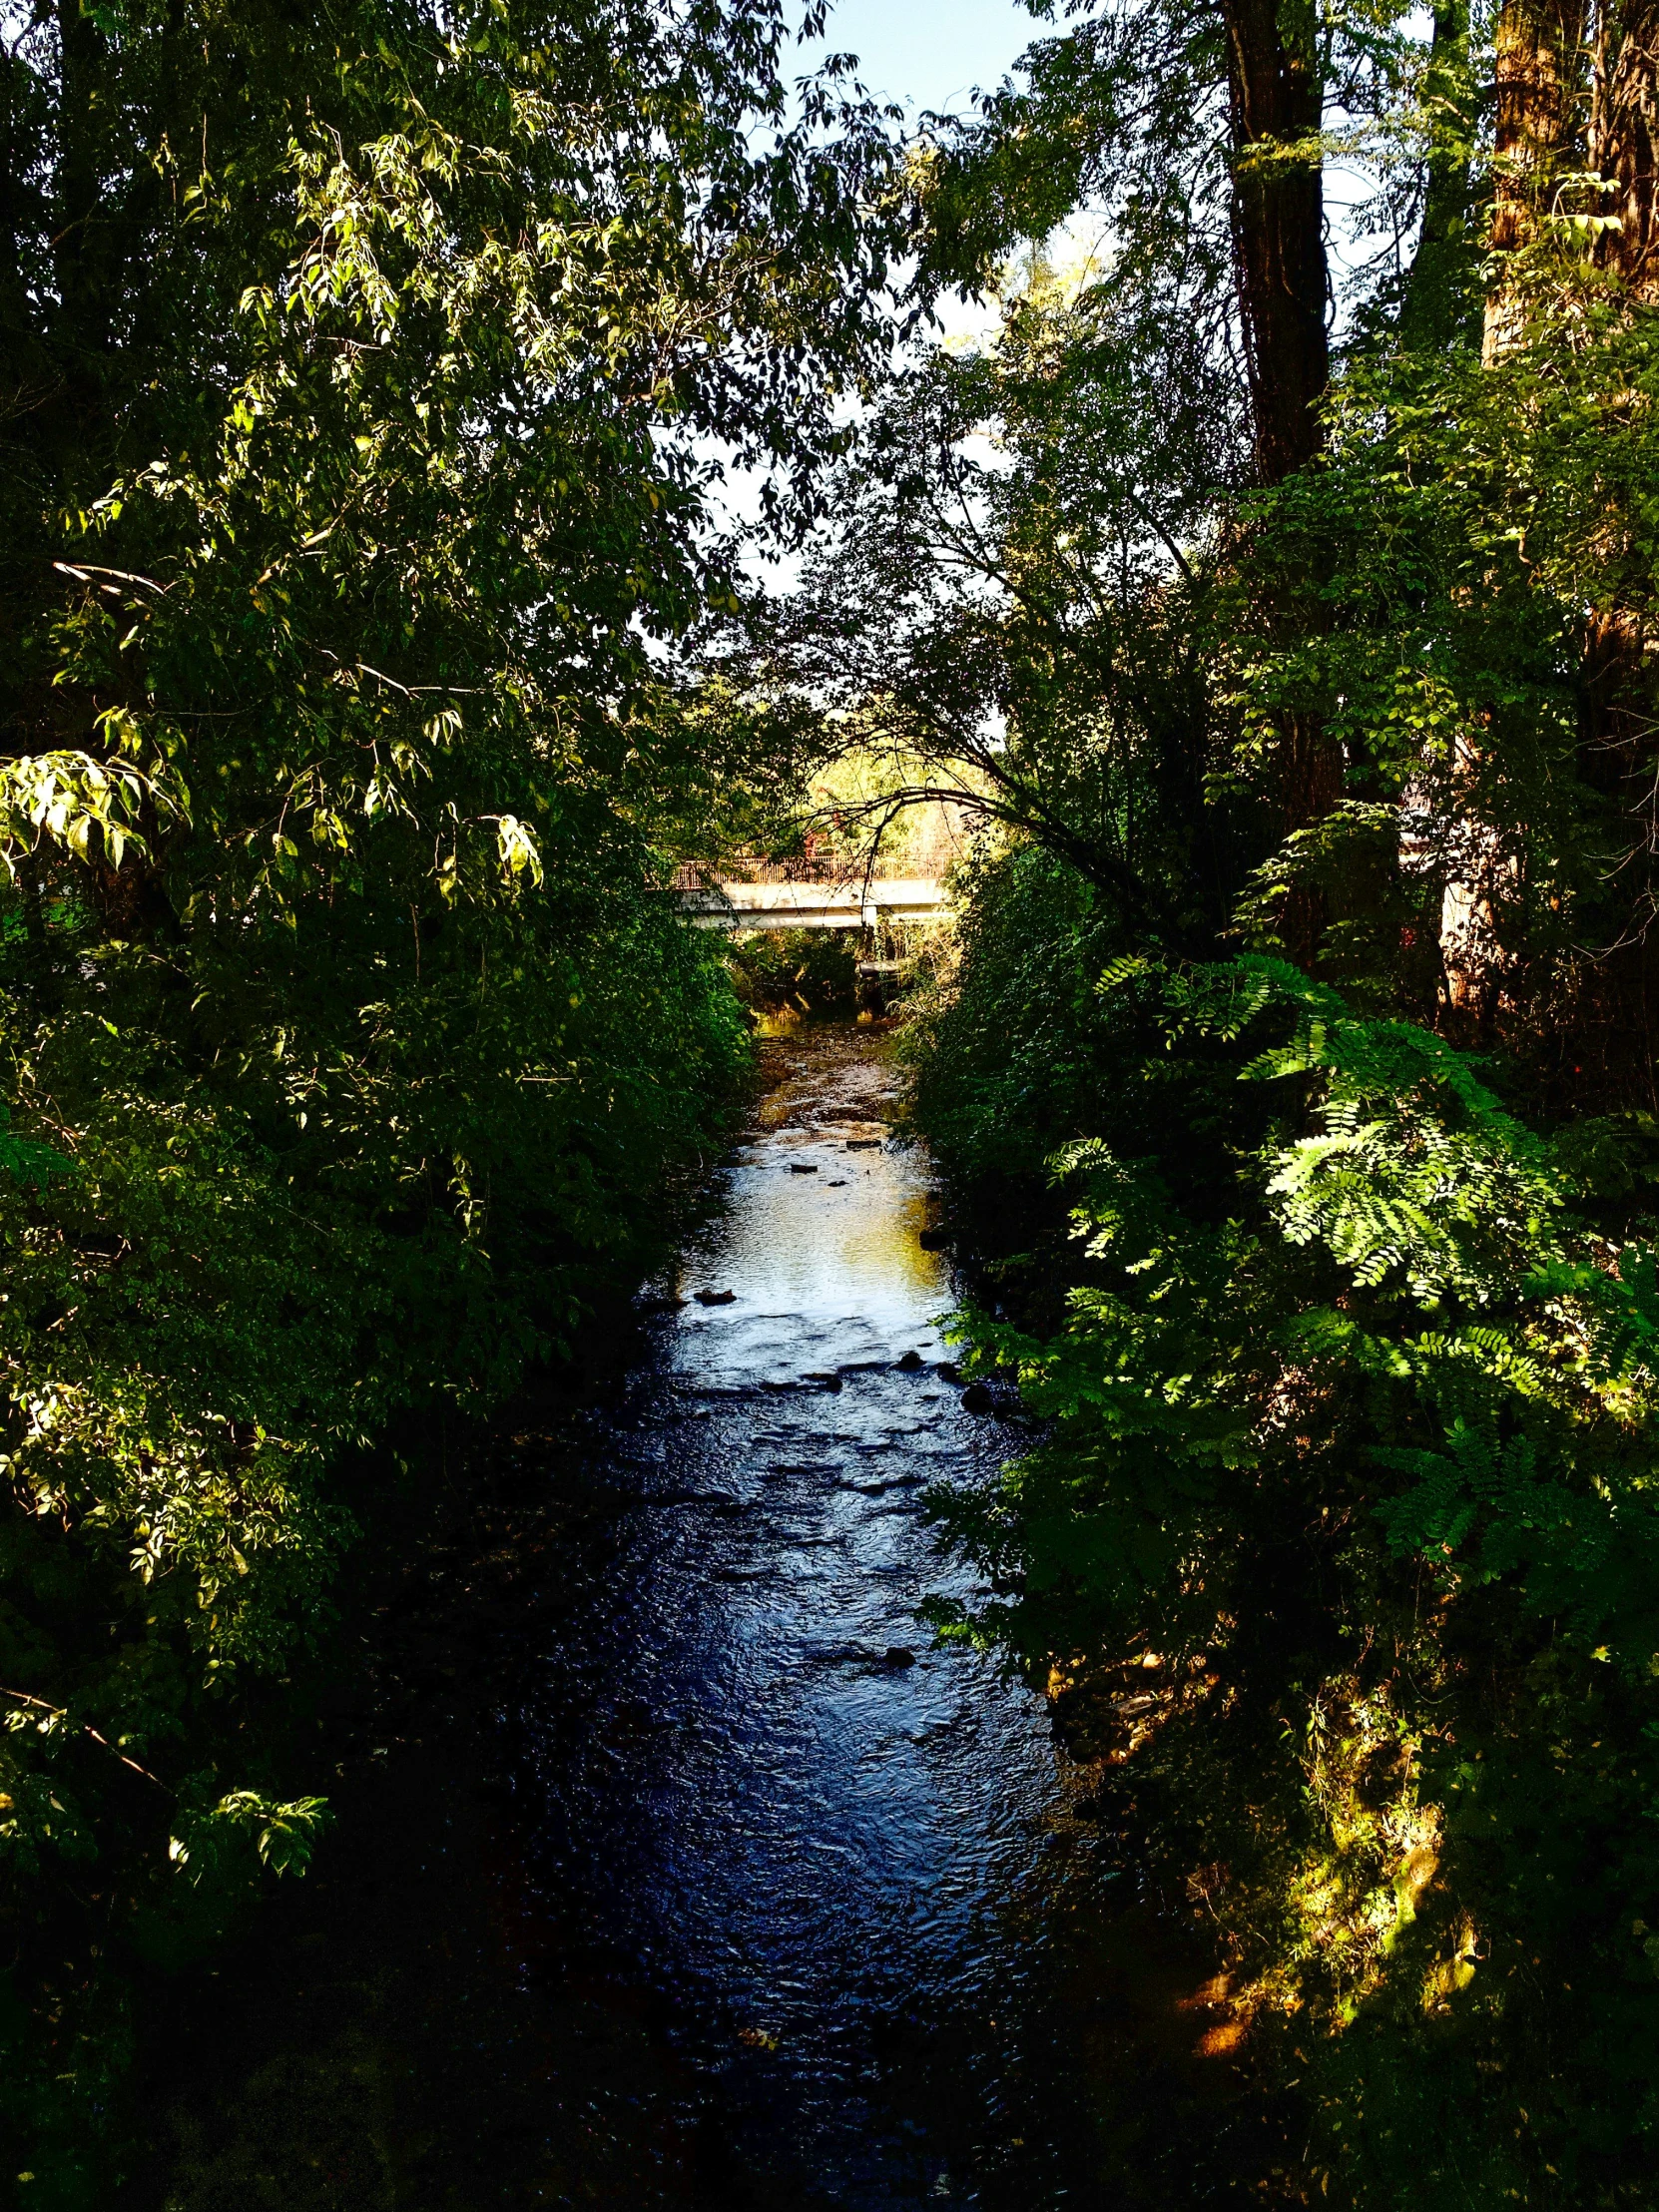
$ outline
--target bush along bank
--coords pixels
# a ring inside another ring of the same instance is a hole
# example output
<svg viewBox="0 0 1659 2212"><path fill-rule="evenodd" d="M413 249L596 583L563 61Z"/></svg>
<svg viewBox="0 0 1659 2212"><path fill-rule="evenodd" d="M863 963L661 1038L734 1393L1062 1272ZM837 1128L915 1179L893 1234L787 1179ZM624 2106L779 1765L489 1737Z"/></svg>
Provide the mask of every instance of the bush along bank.
<svg viewBox="0 0 1659 2212"><path fill-rule="evenodd" d="M937 1606L940 1630L1004 1646L1049 1693L1074 1746L1099 1762L1098 1817L1216 1940L1232 2025L1219 2038L1301 2099L1309 2154L1284 2191L1403 2207L1431 2188L1480 2205L1648 2202L1659 2069L1659 1717L1653 1352L1659 1305L1653 1250L1651 1132L1637 1119L1531 1127L1504 1108L1483 1070L1422 1027L1356 1014L1337 992L1272 957L1190 965L1118 951L1064 865L1025 847L982 870L964 919L958 974L914 1019L915 1114L962 1197L1000 1214L999 1249L958 1329L973 1367L1016 1379L1042 1439L986 1488L935 1495L941 1528L985 1570L992 1595L971 1612Z"/></svg>
<svg viewBox="0 0 1659 2212"><path fill-rule="evenodd" d="M0 297L9 389L30 396L0 422L0 2034L7 2057L0 2153L42 2206L108 2201L129 2025L120 1993L207 1937L252 1879L300 1872L327 1819L321 1781L287 1753L289 1690L326 1629L340 1566L404 1437L497 1400L531 1361L558 1358L581 1314L647 1265L747 1063L743 1019L720 961L676 919L664 889L680 853L752 832L794 773L787 731L714 726L676 648L735 602L731 544L706 526L699 438L784 468L768 511L786 531L809 509L844 388L884 356L884 123L861 101L786 96L782 10L536 5L221 9L135 4L33 13L6 48L9 193Z"/></svg>
<svg viewBox="0 0 1659 2212"><path fill-rule="evenodd" d="M310 1771L293 1719L339 1651L336 1578L362 1536L418 1523L437 1430L457 1436L538 1362L563 1358L588 1311L623 1294L660 1257L678 1199L718 1144L750 1059L742 1018L719 961L655 902L617 900L562 957L480 992L478 936L458 920L378 980L378 1004L320 1047L314 1035L222 1082L169 1067L145 1029L136 1048L89 1008L61 1019L17 1076L34 1137L11 1136L0 1201L7 1267L0 1336L11 1405L6 1454L13 1504L0 1527L7 1733L0 1748L7 1877L6 2155L41 2177L38 2202L75 2202L119 2171L121 2085L149 1979L201 1955L272 1874L297 1874L326 1839L325 1779Z"/></svg>

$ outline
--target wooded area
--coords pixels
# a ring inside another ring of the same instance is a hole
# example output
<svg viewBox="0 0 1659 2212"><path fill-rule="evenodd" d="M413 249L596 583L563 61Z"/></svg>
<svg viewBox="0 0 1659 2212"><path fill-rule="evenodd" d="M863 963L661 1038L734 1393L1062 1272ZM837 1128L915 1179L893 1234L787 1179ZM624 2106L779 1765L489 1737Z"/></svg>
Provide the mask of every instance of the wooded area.
<svg viewBox="0 0 1659 2212"><path fill-rule="evenodd" d="M995 1644L1041 1685L1158 1890L1209 1930L1254 2078L1296 2103L1309 2150L1282 2201L1648 2204L1659 2106L1659 24L1646 0L1346 7L1341 0L1122 0L1039 16L1019 77L910 138L837 67L800 89L777 0L413 6L41 0L6 20L0 212L0 979L4 1048L0 1683L6 2155L46 2205L105 2201L145 1981L210 1947L253 1887L326 1849L326 1807L283 1693L327 1648L342 1558L419 1484L433 1422L485 1411L647 1273L728 1125L750 1052L729 969L667 895L678 862L800 846L824 764L856 754L870 798L836 809L840 838L940 801L979 825L952 960L907 1011L913 1118L944 1169L975 1295L960 1324L978 1373L1018 1387L1044 1427L994 1491L936 1495L940 1530L986 1571L984 1602L933 1608L941 1635ZM765 485L753 538L803 552L799 584L777 582L717 497L724 458ZM955 286L996 301L989 341L935 344L926 315Z"/></svg>

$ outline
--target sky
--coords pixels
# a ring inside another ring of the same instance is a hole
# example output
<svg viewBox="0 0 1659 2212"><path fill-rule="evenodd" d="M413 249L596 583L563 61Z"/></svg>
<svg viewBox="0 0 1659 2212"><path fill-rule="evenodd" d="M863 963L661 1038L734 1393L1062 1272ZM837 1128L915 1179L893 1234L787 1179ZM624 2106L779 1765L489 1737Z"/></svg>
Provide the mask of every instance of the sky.
<svg viewBox="0 0 1659 2212"><path fill-rule="evenodd" d="M1035 37L1053 32L1013 0L836 0L822 49L801 49L803 72L823 52L854 52L860 57L859 75L870 91L919 110L966 110L973 87L994 87Z"/></svg>
<svg viewBox="0 0 1659 2212"><path fill-rule="evenodd" d="M973 91L997 86L1036 37L1054 35L1057 25L1032 16L1020 0L833 0L824 41L797 49L788 74L807 75L829 52L857 54L859 79L872 94L906 107L912 113L971 113ZM951 339L984 339L995 328L996 311L989 301L973 302L947 294L935 303L937 333Z"/></svg>
<svg viewBox="0 0 1659 2212"><path fill-rule="evenodd" d="M835 0L825 43L798 51L792 74L806 74L826 52L853 52L860 56L860 76L871 92L908 106L913 111L966 112L973 87L993 88L1035 38L1054 36L1064 29L1063 13L1055 20L1035 19L1018 0ZM1326 200L1334 212L1370 197L1372 181L1339 161L1327 168ZM1339 234L1330 243L1339 273L1380 246L1382 239L1351 242ZM980 335L984 319L965 309L959 317L946 310L946 326ZM1425 8L1406 18L1406 26L1426 41L1431 20Z"/></svg>

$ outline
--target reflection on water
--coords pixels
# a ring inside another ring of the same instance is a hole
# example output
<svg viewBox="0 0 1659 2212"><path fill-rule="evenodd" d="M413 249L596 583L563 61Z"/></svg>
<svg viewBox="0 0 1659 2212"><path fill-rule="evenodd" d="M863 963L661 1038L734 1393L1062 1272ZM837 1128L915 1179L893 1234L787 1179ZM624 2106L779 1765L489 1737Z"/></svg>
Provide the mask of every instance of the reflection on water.
<svg viewBox="0 0 1659 2212"><path fill-rule="evenodd" d="M1173 2003L1183 1974L1118 1888L1109 1845L1074 1808L1080 1785L1055 1747L1041 1703L978 1657L930 1650L915 1605L955 1573L936 1556L919 1503L930 1479L989 1478L1018 1439L962 1408L936 1323L950 1295L940 1262L918 1245L927 1197L925 1161L882 1143L889 1081L876 1035L848 1028L809 1032L777 1049L781 1079L723 1178L720 1210L685 1254L677 1307L620 1411L607 1415L576 1478L615 1497L607 1535L550 1650L529 1674L518 1719L539 1894L569 1952L655 2003L684 2069L688 2102L720 2139L713 2199L883 2208L950 2202L1004 2206L1189 2201L1200 2177L1157 2113L1192 2038Z"/></svg>

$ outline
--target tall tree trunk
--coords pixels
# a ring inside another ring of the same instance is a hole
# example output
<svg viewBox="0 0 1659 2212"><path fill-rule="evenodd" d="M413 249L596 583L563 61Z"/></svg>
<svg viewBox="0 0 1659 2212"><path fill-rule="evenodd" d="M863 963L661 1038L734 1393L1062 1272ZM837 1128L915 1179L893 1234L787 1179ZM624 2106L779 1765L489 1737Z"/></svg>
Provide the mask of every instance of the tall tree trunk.
<svg viewBox="0 0 1659 2212"><path fill-rule="evenodd" d="M1253 411L1257 471L1263 484L1275 484L1314 456L1322 443L1318 408L1330 379L1327 328L1328 276L1324 238L1323 167L1318 138L1323 122L1324 85L1313 0L1225 0L1234 162L1234 231L1239 296Z"/></svg>
<svg viewBox="0 0 1659 2212"><path fill-rule="evenodd" d="M1659 139L1659 0L1617 0L1600 12L1594 47L1586 167L1612 186L1598 212L1615 217L1616 227L1597 234L1594 258L1620 281L1628 299L1650 307L1659 301L1659 209L1656 205L1656 143ZM1584 772L1595 786L1627 796L1632 815L1645 815L1650 846L1656 828L1652 809L1654 703L1652 682L1644 675L1644 649L1650 628L1634 610L1613 606L1593 613L1588 628L1586 668L1588 702Z"/></svg>
<svg viewBox="0 0 1659 2212"><path fill-rule="evenodd" d="M1264 486L1275 485L1316 458L1324 441L1319 409L1329 384L1328 272L1324 232L1322 132L1325 88L1314 0L1222 0L1228 45L1233 154L1233 223L1237 289L1251 397L1256 475ZM1341 750L1316 718L1292 715L1282 728L1276 756L1280 829L1287 837L1327 818L1343 799L1344 765ZM1299 961L1311 966L1330 916L1326 897L1316 886L1298 883L1290 892L1281 925L1287 946ZM1283 612L1292 624L1306 623L1308 606L1299 592Z"/></svg>
<svg viewBox="0 0 1659 2212"><path fill-rule="evenodd" d="M1547 211L1550 188L1572 140L1586 27L1585 0L1503 0L1495 37L1494 200L1489 244L1501 272L1486 304L1483 352L1489 364L1520 338L1522 307L1513 287L1502 276L1500 259L1526 248L1537 236L1539 214Z"/></svg>
<svg viewBox="0 0 1659 2212"><path fill-rule="evenodd" d="M1624 941L1607 962L1598 998L1609 1037L1625 1044L1624 1058L1642 1040L1636 1089L1648 1105L1658 1104L1649 1039L1659 1027L1659 804L1656 800L1655 728L1659 726L1659 700L1652 670L1653 624L1637 608L1615 604L1594 611L1586 628L1586 698L1581 771L1591 786L1613 794L1637 832L1621 876L1636 886ZM1613 0L1599 11L1593 55L1587 168L1612 186L1597 212L1616 218L1616 228L1598 233L1594 253L1601 266L1620 280L1628 299L1650 309L1659 302L1659 0Z"/></svg>
<svg viewBox="0 0 1659 2212"><path fill-rule="evenodd" d="M1474 89L1470 65L1468 0L1435 0L1430 56L1421 94L1429 132L1422 223L1400 313L1399 331L1406 345L1425 350L1451 343L1465 324L1477 257L1470 219Z"/></svg>
<svg viewBox="0 0 1659 2212"><path fill-rule="evenodd" d="M1482 355L1491 367L1523 340L1525 322L1524 295L1510 279L1505 263L1537 240L1541 215L1548 213L1553 182L1566 163L1576 123L1587 0L1503 0L1494 39L1493 201L1489 238L1496 274L1485 302ZM1492 830L1471 813L1457 813L1455 852L1442 893L1439 942L1447 1010L1456 1023L1483 1030L1495 1015L1502 958L1495 916L1511 863ZM1466 763L1470 788L1476 784L1477 761Z"/></svg>
<svg viewBox="0 0 1659 2212"><path fill-rule="evenodd" d="M1602 10L1595 41L1588 167L1614 187L1600 212L1617 218L1617 229L1599 235L1596 258L1621 276L1634 296L1649 304L1659 300L1659 211L1656 207L1656 172L1659 168L1659 0L1629 0Z"/></svg>

